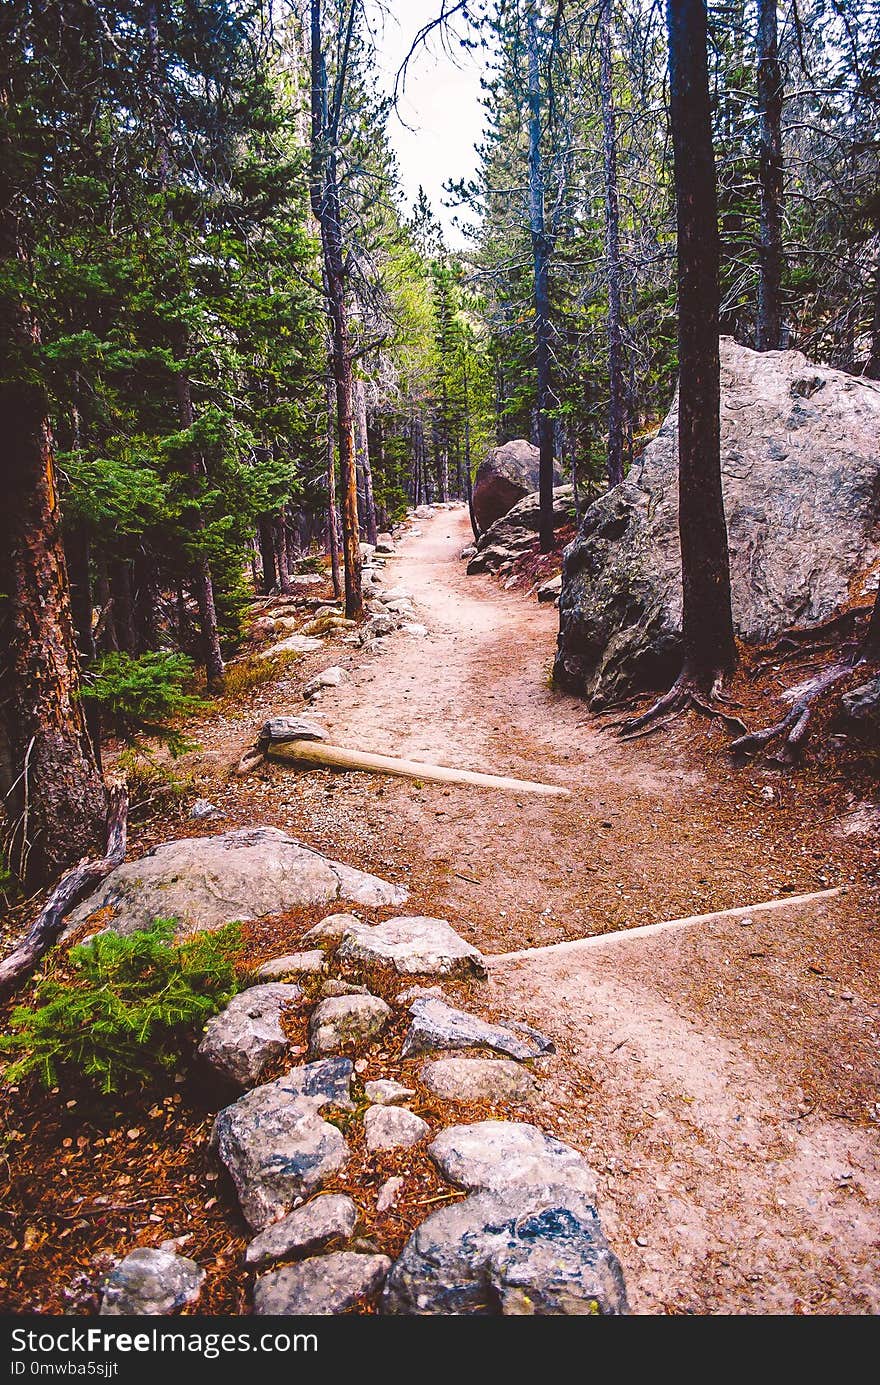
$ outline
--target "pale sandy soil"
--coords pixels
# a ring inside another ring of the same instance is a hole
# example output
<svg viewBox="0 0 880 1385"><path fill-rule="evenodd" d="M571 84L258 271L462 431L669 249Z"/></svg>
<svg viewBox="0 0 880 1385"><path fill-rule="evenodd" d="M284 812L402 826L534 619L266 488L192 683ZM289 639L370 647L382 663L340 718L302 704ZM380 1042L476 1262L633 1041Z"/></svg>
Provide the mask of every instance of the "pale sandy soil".
<svg viewBox="0 0 880 1385"><path fill-rule="evenodd" d="M639 1313L866 1313L880 1310L880 1160L876 872L879 838L843 830L819 781L755 766L735 769L726 757L724 732L690 720L649 740L622 744L577 702L548 688L558 613L488 578L467 578L457 555L470 536L465 512L453 509L424 520L386 567L386 582L411 592L428 638L397 634L378 655L338 647L315 663L342 662L352 677L322 697L319 712L337 744L567 785L572 799L554 800L353 775L301 774L273 765L254 781L210 781L211 767L231 758L222 736L200 762L230 821L271 821L322 848L411 886L411 910L441 914L490 954L843 884L844 894L826 905L648 938L619 937L589 954L543 955L493 967L491 982L470 997L488 1013L525 1019L554 1036L559 1055L546 1065L542 1123L587 1152L600 1174L600 1213L626 1270L632 1306ZM278 712L299 711L298 680L288 680L259 699ZM246 721L226 726L226 738L244 737Z"/></svg>

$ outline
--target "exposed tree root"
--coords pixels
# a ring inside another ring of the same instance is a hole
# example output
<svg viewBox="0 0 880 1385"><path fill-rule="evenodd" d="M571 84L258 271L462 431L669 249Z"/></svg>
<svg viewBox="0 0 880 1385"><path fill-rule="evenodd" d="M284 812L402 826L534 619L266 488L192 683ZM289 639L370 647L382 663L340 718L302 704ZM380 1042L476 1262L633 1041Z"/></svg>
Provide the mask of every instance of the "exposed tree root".
<svg viewBox="0 0 880 1385"><path fill-rule="evenodd" d="M848 659L843 662L831 665L815 677L789 690L783 697L792 703L790 711L779 721L767 727L742 735L732 743L730 749L735 754L748 755L777 739L785 738L778 758L782 764L793 764L799 755L809 727L813 705L829 688L852 672L857 663L854 659Z"/></svg>
<svg viewBox="0 0 880 1385"><path fill-rule="evenodd" d="M18 945L0 964L0 997L4 997L19 987L31 973L47 950L56 942L61 933L66 916L76 904L96 887L124 859L126 847L128 794L124 784L118 783L110 787L107 823L107 844L105 857L95 860L84 860L64 875L28 932Z"/></svg>
<svg viewBox="0 0 880 1385"><path fill-rule="evenodd" d="M668 713L674 714L660 724L666 725L677 716L691 709L708 718L721 721L727 729L741 733L747 730L740 718L731 715L713 704L722 699L720 675L716 676L707 690L706 684L708 680L700 678L684 669L670 690L638 717L628 719L621 724L618 734L624 739L629 739Z"/></svg>

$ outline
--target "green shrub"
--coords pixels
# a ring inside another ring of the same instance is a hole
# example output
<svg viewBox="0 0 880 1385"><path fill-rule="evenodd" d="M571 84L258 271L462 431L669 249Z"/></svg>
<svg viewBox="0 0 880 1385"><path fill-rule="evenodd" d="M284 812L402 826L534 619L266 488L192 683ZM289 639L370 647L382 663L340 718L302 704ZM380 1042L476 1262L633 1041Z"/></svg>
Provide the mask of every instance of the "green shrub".
<svg viewBox="0 0 880 1385"><path fill-rule="evenodd" d="M176 944L173 921L157 920L151 928L123 936L110 931L72 949L68 958L73 974L67 981L51 975L37 986L33 1006L17 1006L11 1016L9 1034L0 1035L0 1053L16 1055L6 1073L7 1082L16 1082L34 1073L47 1088L57 1085L63 1075L82 1074L105 1094L135 1086L177 1063L205 1022L222 1008L239 989L233 963L241 947L240 928L234 923L214 932L201 932Z"/></svg>
<svg viewBox="0 0 880 1385"><path fill-rule="evenodd" d="M124 737L138 731L165 740L173 754L178 754L189 748L185 738L167 724L173 719L205 708L208 703L186 690L193 677L194 667L192 660L178 653L155 651L136 657L120 652L106 654L86 673L82 689L82 699L97 705L103 721Z"/></svg>

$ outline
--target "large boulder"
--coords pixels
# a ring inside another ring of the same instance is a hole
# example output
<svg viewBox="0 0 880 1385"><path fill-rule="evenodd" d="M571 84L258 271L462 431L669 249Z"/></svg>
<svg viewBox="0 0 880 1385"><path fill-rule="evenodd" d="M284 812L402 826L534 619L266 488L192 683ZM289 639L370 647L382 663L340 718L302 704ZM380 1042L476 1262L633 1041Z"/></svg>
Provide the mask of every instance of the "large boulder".
<svg viewBox="0 0 880 1385"><path fill-rule="evenodd" d="M444 920L431 917L417 916L393 918L374 926L356 923L345 933L336 960L368 966L389 966L402 975L419 974L450 976L475 976L485 979L487 974L486 965L481 953L463 938Z"/></svg>
<svg viewBox="0 0 880 1385"><path fill-rule="evenodd" d="M724 337L721 344L723 486L730 545L734 623L737 635L746 642L763 643L790 626L808 627L826 619L854 597L865 597L871 582L865 577L880 556L880 384L811 363L798 351L756 353ZM565 551L555 680L601 706L637 690L668 685L680 669L682 609L677 487L677 399L657 436L624 481L588 508L579 535Z"/></svg>
<svg viewBox="0 0 880 1385"><path fill-rule="evenodd" d="M479 528L483 533L525 496L538 490L540 451L525 439L518 439L491 449L477 470L473 485L473 511ZM558 471L554 466L554 482L558 481Z"/></svg>
<svg viewBox="0 0 880 1385"><path fill-rule="evenodd" d="M538 538L540 519L539 495L536 491L525 497L481 535L476 544L477 552L470 558L467 568L468 575L497 571L534 547ZM557 485L553 493L554 528L558 529L574 521L574 493L571 485Z"/></svg>
<svg viewBox="0 0 880 1385"><path fill-rule="evenodd" d="M157 917L178 919L181 933L220 928L223 924L279 914L291 908L347 900L367 906L398 905L406 899L406 890L328 858L302 845L279 829L263 826L199 838L188 838L162 843L138 860L122 864L70 915L69 924L73 928L97 915L103 926L124 934L149 927Z"/></svg>
<svg viewBox="0 0 880 1385"><path fill-rule="evenodd" d="M303 994L295 984L272 983L252 987L235 996L223 1011L208 1021L197 1051L202 1060L215 1071L244 1089L258 1083L271 1062L286 1051L289 1042L282 1025L282 1014L286 1008L299 1002Z"/></svg>

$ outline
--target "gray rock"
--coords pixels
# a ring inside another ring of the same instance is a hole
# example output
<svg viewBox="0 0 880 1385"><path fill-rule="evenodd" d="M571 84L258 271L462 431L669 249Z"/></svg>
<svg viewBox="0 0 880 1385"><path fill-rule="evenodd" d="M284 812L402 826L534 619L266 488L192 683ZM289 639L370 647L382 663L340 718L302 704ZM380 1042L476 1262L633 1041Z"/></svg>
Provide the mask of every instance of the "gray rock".
<svg viewBox="0 0 880 1385"><path fill-rule="evenodd" d="M338 960L357 964L392 966L400 975L425 974L448 976L477 976L483 978L487 975L486 965L481 953L463 938L444 920L426 917L397 917L374 926L359 924L349 929L343 937L338 953Z"/></svg>
<svg viewBox="0 0 880 1385"><path fill-rule="evenodd" d="M369 1108L365 1114L364 1124L367 1149L371 1152L382 1150L404 1149L413 1146L430 1133L430 1125L405 1107L386 1105L377 1105Z"/></svg>
<svg viewBox="0 0 880 1385"><path fill-rule="evenodd" d="M400 587L392 587L383 594L381 598L383 604L399 600L410 602L413 600L411 593Z"/></svg>
<svg viewBox="0 0 880 1385"><path fill-rule="evenodd" d="M492 448L477 470L473 485L473 512L480 530L484 532L525 496L538 490L540 451L525 439L517 439L500 446ZM558 469L554 466L554 484L559 478Z"/></svg>
<svg viewBox="0 0 880 1385"><path fill-rule="evenodd" d="M101 1315L118 1315L147 1316L168 1314L198 1300L206 1275L196 1262L166 1249L137 1248L118 1263L109 1276L104 1291L100 1311Z"/></svg>
<svg viewBox="0 0 880 1385"><path fill-rule="evenodd" d="M258 1279L254 1291L254 1311L255 1315L282 1316L334 1315L344 1313L363 1299L376 1295L382 1287L391 1265L390 1259L383 1255L338 1252L306 1260L298 1264L265 1274Z"/></svg>
<svg viewBox="0 0 880 1385"><path fill-rule="evenodd" d="M193 804L190 810L190 817L196 820L205 820L223 816L222 812L212 803L208 800L203 798L199 798Z"/></svg>
<svg viewBox="0 0 880 1385"><path fill-rule="evenodd" d="M269 659L290 653L306 654L322 648L322 640L303 634L295 633L282 640L260 651L259 658Z"/></svg>
<svg viewBox="0 0 880 1385"><path fill-rule="evenodd" d="M212 1144L234 1181L244 1216L253 1229L260 1230L289 1211L296 1200L318 1190L326 1180L346 1165L349 1150L340 1131L318 1115L319 1108L332 1102L347 1103L352 1067L348 1060L333 1060L299 1067L283 1077L255 1089L218 1114L212 1130Z"/></svg>
<svg viewBox="0 0 880 1385"><path fill-rule="evenodd" d="M809 627L831 616L852 597L867 592L867 574L880 556L880 528L876 505L880 424L880 384L812 363L797 351L754 352L725 337L722 341L722 480L730 545L733 613L736 634L747 643L770 641L788 626ZM557 685L583 695L598 706L644 688L668 686L681 667L681 590L677 487L677 399L657 436L624 481L587 509L578 538L566 549L555 677Z"/></svg>
<svg viewBox="0 0 880 1385"><path fill-rule="evenodd" d="M389 1315L617 1315L628 1313L622 1270L604 1236L595 1208L583 1199L561 1187L546 1196L481 1194L436 1211L416 1229L390 1272L383 1297L382 1312Z"/></svg>
<svg viewBox="0 0 880 1385"><path fill-rule="evenodd" d="M326 954L320 949L300 952L269 960L262 964L255 973L258 978L265 981L297 976L307 977L321 975L327 971L328 965Z"/></svg>
<svg viewBox="0 0 880 1385"><path fill-rule="evenodd" d="M383 598L384 603L387 611L391 612L402 618L409 617L414 614L414 608L412 602L408 600L400 598L391 599Z"/></svg>
<svg viewBox="0 0 880 1385"><path fill-rule="evenodd" d="M179 933L216 929L229 922L279 914L295 907L326 904L345 899L361 905L398 905L406 899L406 890L330 859L306 847L279 829L262 826L198 838L188 838L162 843L137 860L127 862L113 870L99 888L70 914L68 926L72 930L101 910L103 925L124 934L149 927L157 917L179 919Z"/></svg>
<svg viewBox="0 0 880 1385"><path fill-rule="evenodd" d="M275 743L293 740L324 741L328 740L328 733L325 728L317 723L301 717L276 716L267 720L260 731L259 741L267 743Z"/></svg>
<svg viewBox="0 0 880 1385"><path fill-rule="evenodd" d="M321 986L319 992L319 998L323 999L351 995L365 995L369 993L367 986L348 983L335 978L328 978Z"/></svg>
<svg viewBox="0 0 880 1385"><path fill-rule="evenodd" d="M398 620L390 614L386 613L383 606L381 614L373 614L361 629L359 636L360 643L365 644L373 640L390 635L398 628Z"/></svg>
<svg viewBox="0 0 880 1385"><path fill-rule="evenodd" d="M377 1196L376 1205L376 1211L378 1215L383 1215L393 1207L404 1185L404 1179L400 1176L395 1175L387 1179L382 1185Z"/></svg>
<svg viewBox="0 0 880 1385"><path fill-rule="evenodd" d="M303 698L312 699L318 693L325 689L339 686L349 676L340 666L332 666L315 675L302 689Z"/></svg>
<svg viewBox="0 0 880 1385"><path fill-rule="evenodd" d="M367 1099L375 1105L398 1105L404 1103L416 1095L414 1090L393 1079L379 1079L366 1082L364 1088Z"/></svg>
<svg viewBox="0 0 880 1385"><path fill-rule="evenodd" d="M548 603L556 601L561 593L562 587L562 574L560 573L555 576L547 580L538 587L537 598L539 603Z"/></svg>
<svg viewBox="0 0 880 1385"><path fill-rule="evenodd" d="M427 636L429 632L426 626L415 622L408 622L404 621L400 627L403 632L415 638L423 638Z"/></svg>
<svg viewBox="0 0 880 1385"><path fill-rule="evenodd" d="M486 572L505 572L515 559L536 548L540 519L539 496L533 493L520 500L509 512L495 522L477 541L477 551L467 564L468 576ZM554 526L558 528L574 521L574 497L571 485L555 487L553 508Z"/></svg>
<svg viewBox="0 0 880 1385"><path fill-rule="evenodd" d="M248 1245L245 1255L245 1264L257 1270L277 1261L305 1256L322 1250L333 1241L348 1240L354 1233L359 1217L357 1206L349 1197L338 1194L324 1194L314 1198L267 1227Z"/></svg>
<svg viewBox="0 0 880 1385"><path fill-rule="evenodd" d="M844 719L855 723L861 730L880 727L880 675L844 694L841 700L841 711Z"/></svg>
<svg viewBox="0 0 880 1385"><path fill-rule="evenodd" d="M441 1132L429 1146L428 1153L444 1177L469 1191L503 1192L513 1188L540 1190L564 1187L571 1192L591 1197L596 1191L596 1174L578 1151L527 1123L489 1120L450 1127Z"/></svg>
<svg viewBox="0 0 880 1385"><path fill-rule="evenodd" d="M397 994L395 1000L397 1004L403 1005L424 997L434 997L445 1000L445 994L441 986L437 985L428 986L417 985L408 987Z"/></svg>
<svg viewBox="0 0 880 1385"><path fill-rule="evenodd" d="M449 1058L431 1061L424 1065L421 1072L421 1081L432 1094L446 1100L466 1102L493 1101L505 1101L515 1104L525 1104L537 1092L537 1083L531 1074L519 1064L510 1061L473 1058Z"/></svg>
<svg viewBox="0 0 880 1385"><path fill-rule="evenodd" d="M341 913L328 916L312 927L303 935L302 942L316 946L325 947L329 950L334 950L341 941L346 932L359 926L361 921L354 915L346 913Z"/></svg>
<svg viewBox="0 0 880 1385"><path fill-rule="evenodd" d="M302 993L296 985L268 984L254 986L233 997L225 1009L208 1022L197 1051L200 1058L221 1075L243 1087L250 1087L259 1081L271 1061L285 1052L289 1041L281 1025L281 1016L286 1007L297 1004L302 999Z"/></svg>
<svg viewBox="0 0 880 1385"><path fill-rule="evenodd" d="M313 1013L309 1023L310 1056L317 1057L324 1054L337 1053L345 1047L367 1044L384 1029L392 1014L390 1007L378 997L367 993L329 998L320 1002Z"/></svg>
<svg viewBox="0 0 880 1385"><path fill-rule="evenodd" d="M531 1059L555 1051L552 1041L525 1025L505 1026L489 1023L463 1011L451 1007L444 1001L426 996L414 1002L409 1009L413 1019L404 1042L402 1057L410 1057L436 1049L487 1048L520 1061Z"/></svg>

